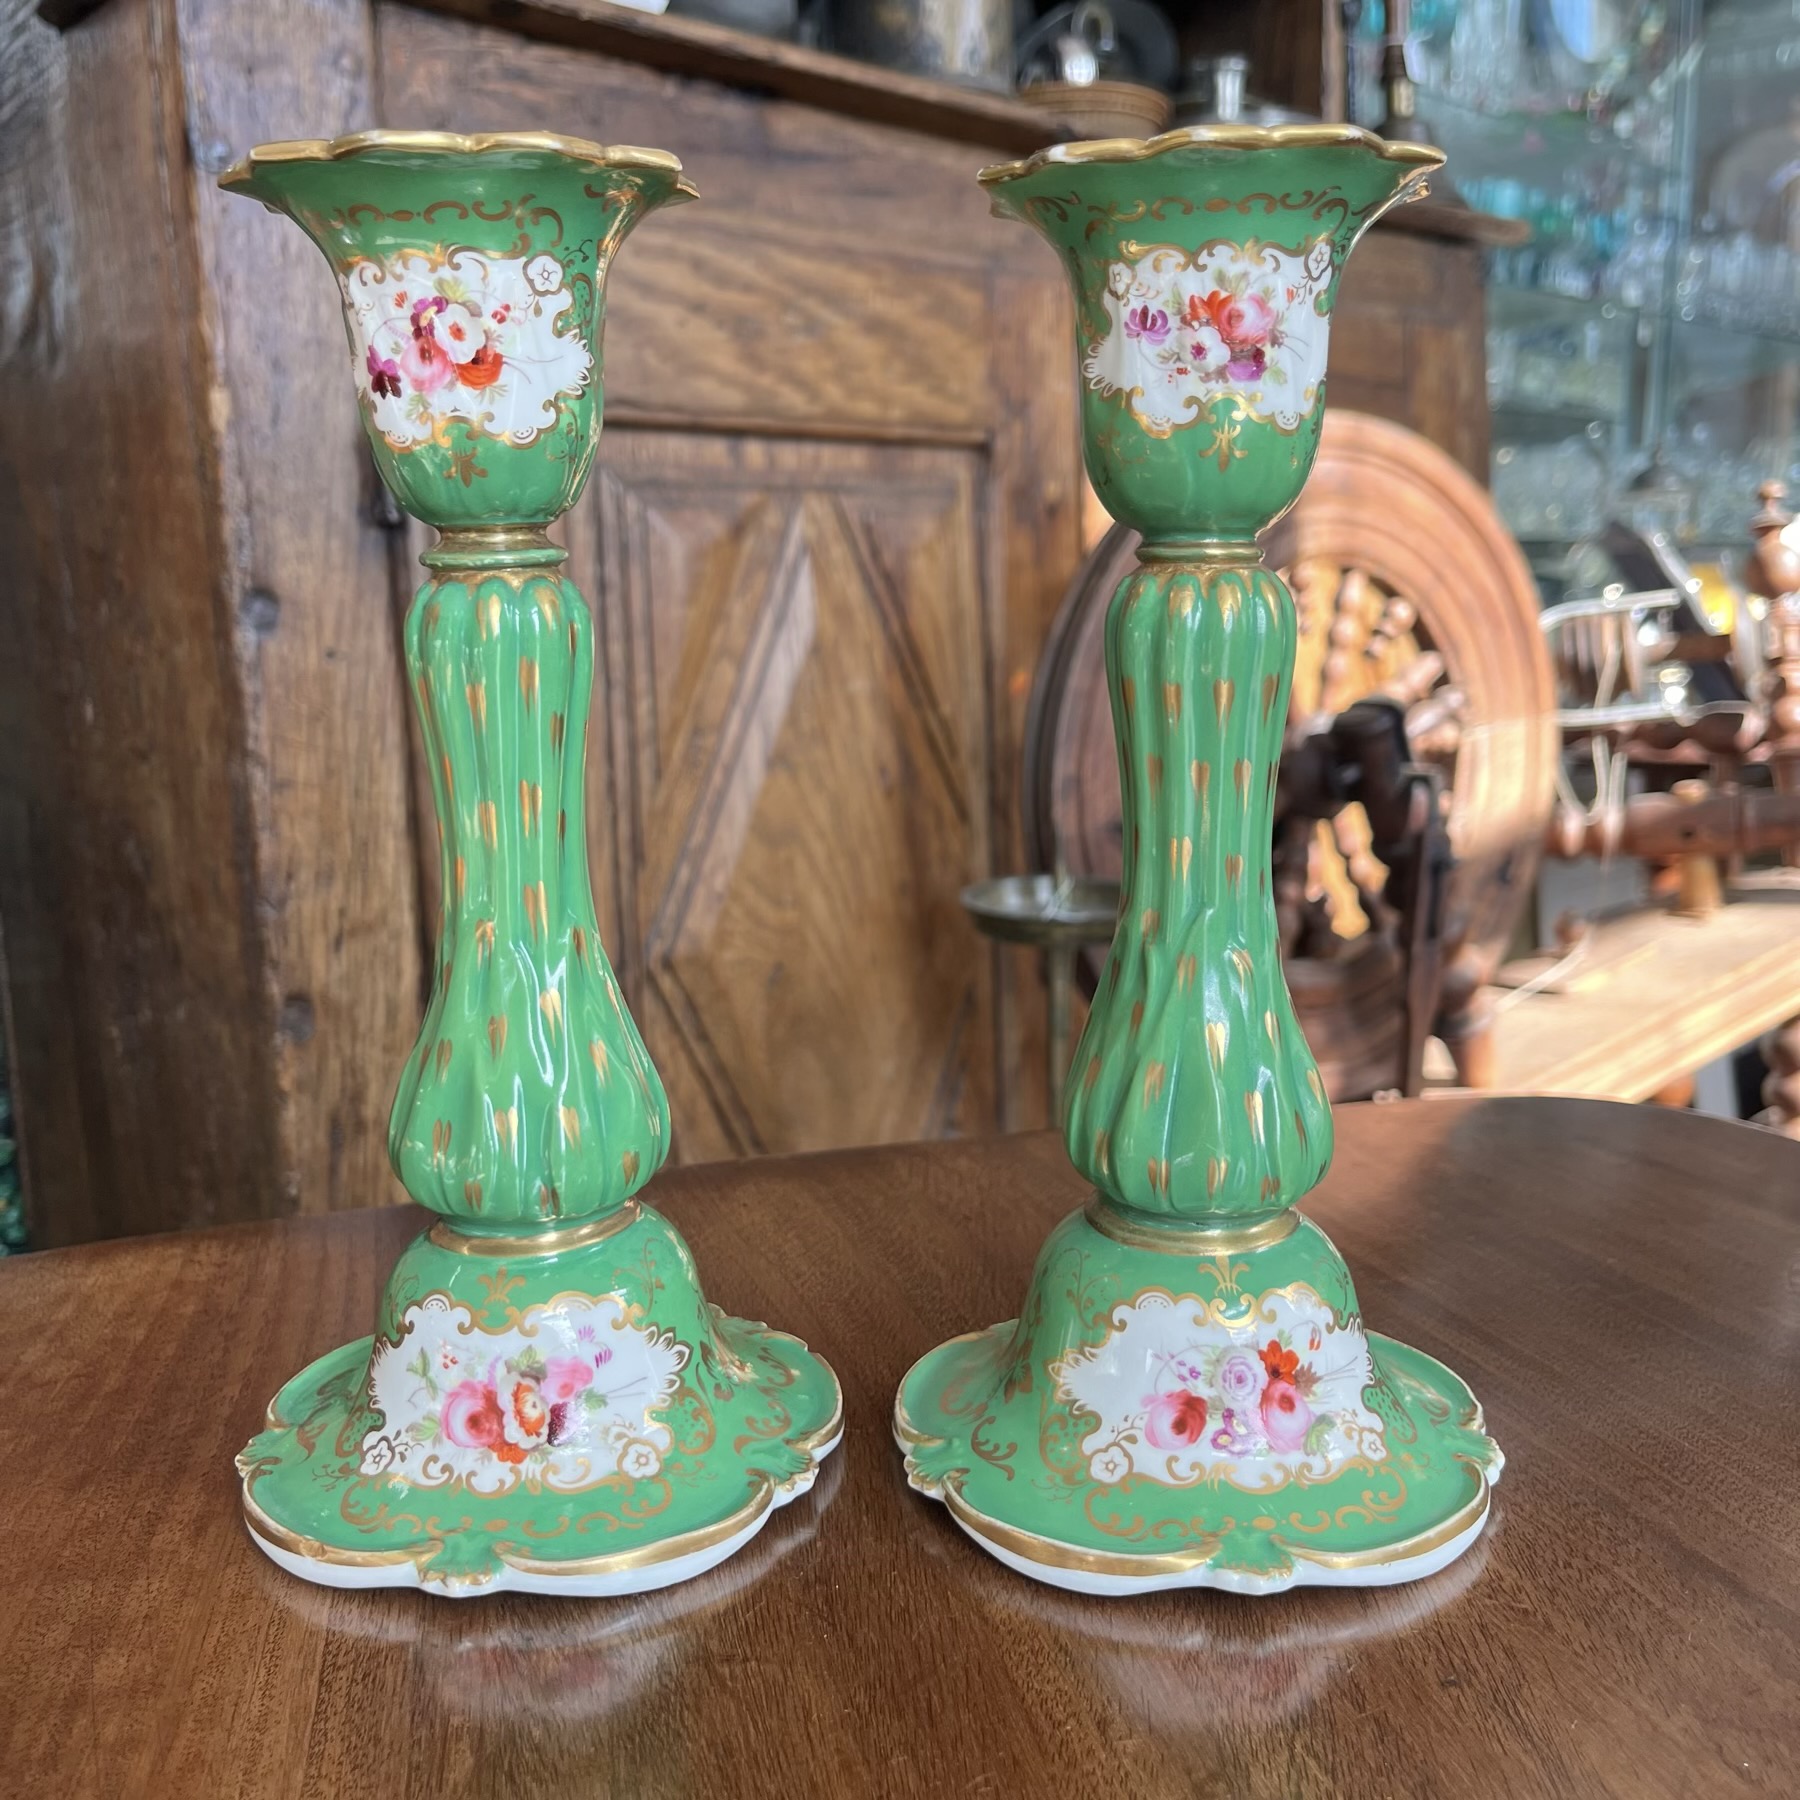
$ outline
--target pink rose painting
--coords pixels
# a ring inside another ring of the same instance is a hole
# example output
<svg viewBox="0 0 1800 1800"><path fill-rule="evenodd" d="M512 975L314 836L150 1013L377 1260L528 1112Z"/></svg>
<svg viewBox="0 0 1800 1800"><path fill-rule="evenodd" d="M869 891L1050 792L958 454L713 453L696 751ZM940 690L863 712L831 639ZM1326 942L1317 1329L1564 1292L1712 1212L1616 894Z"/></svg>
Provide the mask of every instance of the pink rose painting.
<svg viewBox="0 0 1800 1800"><path fill-rule="evenodd" d="M502 1417L496 1395L491 1383L463 1381L446 1395L441 1416L442 1431L451 1441L469 1447L495 1449L502 1440Z"/></svg>
<svg viewBox="0 0 1800 1800"><path fill-rule="evenodd" d="M398 367L413 391L424 394L433 393L455 379L455 366L430 331L415 335L400 351Z"/></svg>
<svg viewBox="0 0 1800 1800"><path fill-rule="evenodd" d="M1264 1390L1260 1405L1261 1421L1271 1447L1279 1453L1291 1454L1302 1450L1314 1416L1294 1383L1278 1379L1269 1381Z"/></svg>
<svg viewBox="0 0 1800 1800"><path fill-rule="evenodd" d="M1238 1457L1270 1452L1285 1455L1303 1453L1316 1416L1308 1400L1318 1382L1312 1366L1301 1364L1300 1353L1274 1337L1256 1349L1233 1349L1206 1360L1194 1349L1171 1357L1165 1367L1183 1385L1144 1397L1144 1436L1153 1448L1176 1451L1199 1443L1210 1419L1218 1423L1210 1441L1213 1448ZM1307 1333L1309 1346L1316 1349L1320 1339L1315 1327ZM1213 1390L1218 1400L1211 1403L1203 1389Z"/></svg>
<svg viewBox="0 0 1800 1800"><path fill-rule="evenodd" d="M1237 294L1214 290L1202 299L1195 295L1189 305L1197 300L1227 349L1226 375L1233 380L1254 380L1261 377L1266 369L1269 348L1279 340L1278 318L1269 298L1253 289Z"/></svg>
<svg viewBox="0 0 1800 1800"><path fill-rule="evenodd" d="M1213 324L1228 345L1235 351L1249 351L1267 345L1275 334L1277 322L1273 306L1264 295L1252 290L1240 294L1231 294L1215 291L1207 295L1204 303Z"/></svg>
<svg viewBox="0 0 1800 1800"><path fill-rule="evenodd" d="M489 1449L504 1462L520 1464L533 1449L566 1441L571 1424L570 1403L593 1383L594 1367L579 1357L552 1357L547 1361L528 1352L524 1357L495 1361L485 1382L465 1380L446 1395L440 1420L445 1437L463 1447Z"/></svg>
<svg viewBox="0 0 1800 1800"><path fill-rule="evenodd" d="M408 327L411 339L400 348L397 366L415 392L432 394L463 375L469 364L489 351L486 332L476 310L435 293L413 303ZM499 359L494 355L491 375L484 370L471 385L485 386L498 377ZM372 342L369 353L371 374L375 367L378 347ZM381 328L383 332L400 330L398 320ZM375 387L376 394L399 390Z"/></svg>
<svg viewBox="0 0 1800 1800"><path fill-rule="evenodd" d="M376 429L395 450L443 444L447 422L459 419L475 433L519 445L556 425L563 397L580 393L592 376L593 360L581 307L564 264L551 253L509 257L463 248L447 252L402 251L387 260L357 259L342 278L364 398Z"/></svg>
<svg viewBox="0 0 1800 1800"><path fill-rule="evenodd" d="M1208 1417L1208 1407L1204 1397L1185 1389L1177 1389L1170 1392L1146 1396L1146 1436L1151 1445L1160 1449L1182 1449L1198 1442L1205 1429Z"/></svg>

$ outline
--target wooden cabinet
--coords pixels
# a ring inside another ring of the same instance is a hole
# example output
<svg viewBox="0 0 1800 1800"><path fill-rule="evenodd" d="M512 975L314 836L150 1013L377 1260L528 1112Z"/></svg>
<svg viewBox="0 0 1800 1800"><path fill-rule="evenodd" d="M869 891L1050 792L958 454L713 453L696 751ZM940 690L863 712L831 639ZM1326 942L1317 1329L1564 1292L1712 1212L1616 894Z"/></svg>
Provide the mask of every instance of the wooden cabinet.
<svg viewBox="0 0 1800 1800"><path fill-rule="evenodd" d="M1357 249L1346 272L1333 323L1328 378L1328 403L1403 422L1440 445L1485 487L1489 463L1489 415L1485 378L1485 299L1480 245L1470 239L1423 234L1400 226L1397 216L1392 227L1377 227ZM1440 220L1453 229L1463 221L1439 213Z"/></svg>
<svg viewBox="0 0 1800 1800"><path fill-rule="evenodd" d="M530 125L678 151L703 201L648 223L614 265L606 347L607 427L595 476L563 533L600 625L589 830L602 926L675 1107L677 1155L688 1159L1015 1128L1042 1122L1042 1000L1036 964L978 938L956 901L964 882L1020 865L1018 748L1036 656L1079 551L1079 457L1063 275L1032 234L990 221L973 170L1031 145L1040 126L1024 109L586 0L520 5L107 0L65 31L16 19L19 122L0 174L0 230L15 278L0 286L0 534L11 568L0 679L0 895L28 1194L39 1243L399 1198L385 1160L385 1114L429 971L437 857L397 645L422 537L384 507L361 446L328 271L293 226L215 191L214 176L251 142L383 124L475 130ZM1360 255L1340 313L1332 398L1410 419L1478 468L1485 460L1479 275L1471 245L1385 229Z"/></svg>

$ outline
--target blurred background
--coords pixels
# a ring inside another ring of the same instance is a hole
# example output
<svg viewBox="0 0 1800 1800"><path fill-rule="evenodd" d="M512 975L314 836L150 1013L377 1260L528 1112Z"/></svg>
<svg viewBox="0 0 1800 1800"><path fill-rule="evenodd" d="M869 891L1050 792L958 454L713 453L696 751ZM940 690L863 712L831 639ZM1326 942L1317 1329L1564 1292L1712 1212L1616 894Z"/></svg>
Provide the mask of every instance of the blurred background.
<svg viewBox="0 0 1800 1800"><path fill-rule="evenodd" d="M1334 320L1327 436L1308 494L1266 545L1294 588L1303 630L1276 826L1275 896L1289 979L1335 1100L1475 1085L1698 1107L1795 1131L1800 1104L1800 547L1783 486L1800 480L1800 6L1793 0L1170 0L670 0L665 9L583 0L0 0L0 525L7 653L0 658L1 1248L400 1200L385 1158L386 1111L432 975L438 851L398 644L425 537L375 483L343 368L338 309L300 234L216 192L215 177L254 142L383 126L551 131L676 150L703 196L635 241L610 278L606 431L593 480L560 532L600 624L588 824L603 934L670 1094L682 1161L1033 1128L1049 1123L1117 900L1119 803L1098 633L1131 550L1085 488L1063 275L1032 235L989 219L974 171L1070 137L1141 136L1179 124L1348 120L1447 149L1433 197L1378 224L1350 270Z"/></svg>

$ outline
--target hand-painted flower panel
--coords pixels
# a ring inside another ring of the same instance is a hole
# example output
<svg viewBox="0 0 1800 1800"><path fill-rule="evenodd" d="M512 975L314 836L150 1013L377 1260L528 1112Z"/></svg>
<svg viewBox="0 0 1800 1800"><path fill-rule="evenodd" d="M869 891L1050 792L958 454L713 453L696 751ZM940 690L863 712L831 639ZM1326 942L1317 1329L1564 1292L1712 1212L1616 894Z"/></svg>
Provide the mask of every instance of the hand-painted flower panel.
<svg viewBox="0 0 1800 1800"><path fill-rule="evenodd" d="M363 1438L361 1474L394 1477L425 1488L461 1483L482 1496L503 1493L522 1481L562 1492L587 1487L618 1474L639 1480L656 1477L672 1444L672 1431L653 1416L672 1401L689 1351L671 1335L631 1325L616 1297L573 1297L526 1309L513 1327L495 1333L479 1327L470 1308L436 1293L405 1310L399 1342L378 1342L370 1365L370 1400L383 1422Z"/></svg>
<svg viewBox="0 0 1800 1800"><path fill-rule="evenodd" d="M1135 262L1112 263L1103 300L1109 329L1091 348L1082 366L1090 387L1106 395L1121 391L1144 428L1156 436L1208 419L1213 400L1236 397L1253 416L1291 432L1318 405L1326 366L1328 318L1319 310L1333 275L1330 244L1321 237L1299 255L1260 244L1215 243L1191 254L1169 245L1148 248Z"/></svg>
<svg viewBox="0 0 1800 1800"><path fill-rule="evenodd" d="M1115 1309L1103 1343L1074 1352L1054 1366L1059 1396L1099 1422L1080 1444L1093 1480L1112 1486L1135 1474L1173 1485L1220 1480L1259 1493L1296 1481L1327 1480L1353 1462L1379 1463L1387 1454L1380 1420L1364 1403L1363 1390L1375 1380L1368 1345L1358 1322L1340 1325L1312 1289L1298 1285L1271 1291L1234 1312L1191 1296L1149 1291Z"/></svg>
<svg viewBox="0 0 1800 1800"><path fill-rule="evenodd" d="M594 359L577 325L573 299L562 264L548 252L510 259L457 248L447 253L405 250L382 262L360 259L340 275L362 398L372 411L376 427L391 446L405 451L431 440L453 419L478 431L523 446L556 423L558 397L580 394L591 377Z"/></svg>

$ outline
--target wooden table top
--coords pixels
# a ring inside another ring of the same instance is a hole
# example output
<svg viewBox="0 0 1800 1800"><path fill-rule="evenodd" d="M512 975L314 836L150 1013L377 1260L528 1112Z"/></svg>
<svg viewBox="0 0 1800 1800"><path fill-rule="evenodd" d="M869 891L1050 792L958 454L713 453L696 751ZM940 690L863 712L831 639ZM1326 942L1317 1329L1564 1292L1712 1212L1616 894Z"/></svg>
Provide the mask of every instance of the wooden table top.
<svg viewBox="0 0 1800 1800"><path fill-rule="evenodd" d="M781 1512L742 1555L689 1585L633 1600L444 1599L314 1589L275 1569L243 1533L232 1461L276 1386L307 1359L368 1329L379 1283L420 1216L393 1209L95 1246L0 1264L0 1594L0 1791L25 1795L284 1795L933 1796L1792 1795L1800 1790L1800 1145L1744 1126L1583 1100L1489 1099L1340 1108L1337 1167L1310 1207L1348 1256L1370 1324L1437 1352L1471 1381L1509 1458L1491 1529L1462 1562L1426 1582L1394 1590L1080 1600L1009 1574L903 1483L887 1420L897 1378L925 1348L1016 1309L1040 1236L1082 1194L1053 1137L914 1147L671 1172L652 1191L693 1243L714 1300L801 1333L835 1364L846 1392L848 1436L811 1495Z"/></svg>

